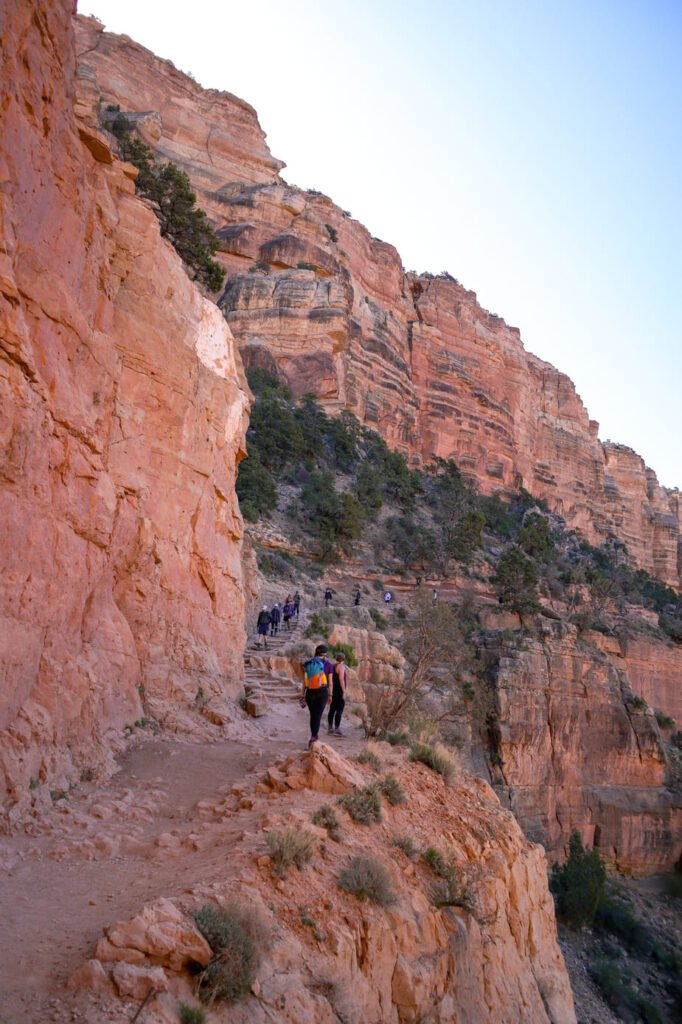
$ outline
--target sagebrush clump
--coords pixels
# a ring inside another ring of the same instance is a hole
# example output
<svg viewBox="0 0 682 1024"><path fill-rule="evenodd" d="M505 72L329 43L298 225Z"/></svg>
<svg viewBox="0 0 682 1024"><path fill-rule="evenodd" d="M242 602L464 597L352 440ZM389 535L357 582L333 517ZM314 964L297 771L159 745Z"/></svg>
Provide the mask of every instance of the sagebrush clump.
<svg viewBox="0 0 682 1024"><path fill-rule="evenodd" d="M314 839L311 833L303 829L288 827L280 831L272 831L267 834L267 843L273 870L278 876L283 876L292 864L301 870L312 857L314 846Z"/></svg>
<svg viewBox="0 0 682 1024"><path fill-rule="evenodd" d="M311 819L315 825L326 829L331 839L338 842L340 839L340 822L333 807L329 805L324 805L312 814Z"/></svg>
<svg viewBox="0 0 682 1024"><path fill-rule="evenodd" d="M395 806L404 803L406 799L405 791L399 781L393 773L388 773L380 782L380 788L382 793L391 805Z"/></svg>
<svg viewBox="0 0 682 1024"><path fill-rule="evenodd" d="M412 745L410 752L410 760L419 762L424 764L442 776L447 784L454 778L456 768L454 761L443 751L433 746L421 743L416 743Z"/></svg>
<svg viewBox="0 0 682 1024"><path fill-rule="evenodd" d="M354 791L339 798L339 803L348 813L355 822L367 825L381 820L381 800L376 786L368 786L361 790Z"/></svg>
<svg viewBox="0 0 682 1024"><path fill-rule="evenodd" d="M213 957L205 969L198 975L197 992L203 1002L210 1004L218 1000L235 1001L245 997L253 983L269 943L270 930L261 915L251 906L235 903L222 908L206 905L193 915L197 926L211 947Z"/></svg>
<svg viewBox="0 0 682 1024"><path fill-rule="evenodd" d="M368 900L384 907L393 905L396 901L396 897L391 887L389 875L384 866L374 858L367 856L361 855L353 858L349 864L341 873L338 880L339 887L355 896L360 901Z"/></svg>

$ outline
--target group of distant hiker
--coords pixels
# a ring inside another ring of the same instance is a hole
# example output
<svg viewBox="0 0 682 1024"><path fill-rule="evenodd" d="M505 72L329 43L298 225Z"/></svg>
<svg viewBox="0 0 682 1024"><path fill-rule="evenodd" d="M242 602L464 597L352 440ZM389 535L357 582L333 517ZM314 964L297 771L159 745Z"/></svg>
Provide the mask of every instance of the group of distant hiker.
<svg viewBox="0 0 682 1024"><path fill-rule="evenodd" d="M286 631L290 630L291 619L298 619L300 612L301 596L297 589L293 597L289 594L280 607L279 601L269 609L267 604L264 604L257 618L257 632L261 645L266 649L268 634L272 637L277 636L281 623Z"/></svg>

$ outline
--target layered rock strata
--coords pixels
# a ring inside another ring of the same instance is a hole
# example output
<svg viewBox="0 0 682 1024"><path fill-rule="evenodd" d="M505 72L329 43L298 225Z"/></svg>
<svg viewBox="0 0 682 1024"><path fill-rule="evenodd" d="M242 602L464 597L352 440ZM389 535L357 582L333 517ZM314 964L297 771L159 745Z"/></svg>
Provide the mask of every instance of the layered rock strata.
<svg viewBox="0 0 682 1024"><path fill-rule="evenodd" d="M661 736L653 711L635 699L645 687L635 672L640 645L634 642L627 656L614 648L605 653L599 634L582 641L573 628L551 622L541 638L489 643L484 653L497 699L497 721L493 732L500 758L492 772L527 834L543 842L551 859L563 857L572 829L577 828L588 845L595 845L609 862L625 873L645 874L671 870L682 852L682 792L666 788L667 770ZM663 686L656 706L664 705Z"/></svg>
<svg viewBox="0 0 682 1024"><path fill-rule="evenodd" d="M638 455L626 447L598 441L598 432L568 377L524 350L518 331L481 307L473 293L448 276L406 274L395 248L377 239L324 195L287 185L277 174L282 165L271 157L252 109L228 94L201 90L192 80L125 37L108 34L92 19L78 19L79 61L94 122L103 104L116 103L142 120L141 130L162 157L173 159L187 171L223 242L221 258L230 273L221 304L247 362L278 369L297 396L312 391L328 410L348 409L417 461L427 462L432 455L454 458L484 492L524 488L543 498L594 543L614 533L625 541L636 563L677 587L682 573L682 505L679 492L664 489Z"/></svg>
<svg viewBox="0 0 682 1024"><path fill-rule="evenodd" d="M0 544L0 797L20 804L32 785L49 780L64 787L103 758L123 727L148 714L161 719L173 702L193 700L199 685L207 696L235 695L242 674L243 588L240 556L242 525L234 493L236 463L242 454L248 403L230 330L216 308L190 281L172 247L160 237L156 217L134 194L134 169L115 160L106 137L75 116L74 101L76 70L73 28L66 6L55 1L5 6L2 45L0 172L0 517L2 524Z"/></svg>

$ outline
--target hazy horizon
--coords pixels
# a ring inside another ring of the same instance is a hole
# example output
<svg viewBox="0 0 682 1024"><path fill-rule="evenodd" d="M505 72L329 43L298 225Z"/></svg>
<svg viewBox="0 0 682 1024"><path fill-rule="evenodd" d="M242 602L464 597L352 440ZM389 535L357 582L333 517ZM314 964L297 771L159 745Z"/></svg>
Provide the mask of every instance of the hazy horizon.
<svg viewBox="0 0 682 1024"><path fill-rule="evenodd" d="M682 97L682 71L677 55L682 37L682 10L673 2L645 3L575 3L570 9L533 0L513 6L487 0L476 6L427 0L416 17L406 3L378 0L368 7L350 0L341 8L294 0L284 7L271 0L252 0L250 5L225 4L218 13L204 0L195 0L189 20L186 5L167 3L162 18L131 0L83 0L79 11L97 15L110 31L124 33L196 77L202 85L235 93L255 108L274 156L285 161L284 180L324 192L380 237L396 246L407 269L450 273L476 293L481 304L520 329L524 347L571 377L591 417L600 423L600 437L635 449L667 487L682 486L682 461L677 451L677 394L682 368L676 301L682 279L679 110Z"/></svg>

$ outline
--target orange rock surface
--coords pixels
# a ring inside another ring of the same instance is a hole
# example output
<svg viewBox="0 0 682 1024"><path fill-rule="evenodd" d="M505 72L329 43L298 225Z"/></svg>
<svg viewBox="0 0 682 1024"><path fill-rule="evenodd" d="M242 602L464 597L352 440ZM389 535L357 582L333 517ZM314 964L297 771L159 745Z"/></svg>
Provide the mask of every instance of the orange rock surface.
<svg viewBox="0 0 682 1024"><path fill-rule="evenodd" d="M147 113L140 128L162 157L173 159L187 171L224 244L221 259L231 273L221 304L247 363L279 368L297 396L311 390L328 410L347 408L417 460L428 461L432 454L454 458L485 492L523 488L543 498L594 543L613 533L623 538L637 563L677 587L682 573L682 505L678 491L665 490L634 451L598 440L598 424L591 421L569 377L524 350L518 330L479 306L475 295L447 276L406 274L395 248L377 239L324 195L291 187L277 176L281 164L270 156L253 110L227 93L203 92L193 81L130 40L107 33L93 20L78 19L80 61L91 86L91 122L97 123L96 101L100 97L136 114ZM270 271L252 273L254 261L267 261Z"/></svg>
<svg viewBox="0 0 682 1024"><path fill-rule="evenodd" d="M242 1024L275 1020L285 1024L381 1021L402 1024L425 1018L443 1024L575 1024L573 1001L564 962L557 943L553 903L547 887L547 866L542 848L528 841L484 781L462 774L449 787L430 769L407 762L405 751L380 750L405 791L405 803L394 807L384 802L381 822L370 826L357 824L339 807L343 842L332 841L323 829L311 825L310 814L338 791L339 779L366 784L371 778L323 743L313 753L300 755L272 768L236 814L237 824L259 821L262 828L244 831L217 876L194 886L189 910L204 902L224 907L238 899L262 920L272 938L255 981L245 998L228 1008L217 1002L210 1008L216 1019ZM71 983L103 994L102 1011L112 1010L112 980L119 996L129 997L145 979L156 995L147 1008L153 1021L170 1019L178 999L191 1003L194 985L184 965L200 961L200 941L187 917L163 898L128 920L105 930L109 938L99 941L92 960L78 970ZM436 877L420 856L411 861L392 842L408 834L420 850L434 845L455 862L457 877L467 890L459 905L438 907L431 894ZM386 871L396 902L386 907L358 899L338 886L340 872L357 855L373 857ZM314 847L313 858L301 871L291 866L279 880L266 853L266 833L284 828L308 832ZM218 848L236 821L215 825L212 840ZM283 774L293 785L281 785Z"/></svg>
<svg viewBox="0 0 682 1024"><path fill-rule="evenodd" d="M200 684L207 696L234 695L241 679L243 642L242 525L234 494L236 463L242 452L248 404L230 330L213 304L191 283L171 245L161 239L155 215L134 196L133 169L114 160L106 135L78 120L74 107L76 68L73 27L64 4L28 2L4 8L0 107L3 112L0 158L0 513L2 528L0 544L0 797L19 805L38 781L64 789L120 742L122 728L146 715L162 719L169 705L192 701Z"/></svg>
<svg viewBox="0 0 682 1024"><path fill-rule="evenodd" d="M495 682L498 704L497 730L501 764L492 772L527 834L543 841L551 860L564 856L571 830L577 827L587 844L597 846L604 857L621 871L642 875L673 869L682 845L682 800L679 793L666 788L666 763L659 730L653 711L632 701L643 681L634 671L641 647L634 643L624 658L615 640L594 634L587 643L576 638L575 629L553 622L541 640L528 639L488 650L489 670ZM647 651L654 665L658 663L658 651Z"/></svg>

